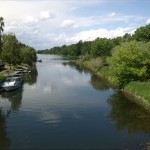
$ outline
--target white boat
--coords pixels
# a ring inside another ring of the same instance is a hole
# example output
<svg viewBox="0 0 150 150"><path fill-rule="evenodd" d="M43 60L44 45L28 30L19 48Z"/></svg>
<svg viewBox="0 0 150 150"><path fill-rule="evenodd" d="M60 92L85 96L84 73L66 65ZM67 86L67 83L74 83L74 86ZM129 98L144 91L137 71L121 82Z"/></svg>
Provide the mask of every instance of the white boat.
<svg viewBox="0 0 150 150"><path fill-rule="evenodd" d="M20 87L21 87L22 83L21 78L19 77L9 77L9 79L8 77L4 83L3 82L2 88L4 88L4 90L9 91L15 90L16 89Z"/></svg>

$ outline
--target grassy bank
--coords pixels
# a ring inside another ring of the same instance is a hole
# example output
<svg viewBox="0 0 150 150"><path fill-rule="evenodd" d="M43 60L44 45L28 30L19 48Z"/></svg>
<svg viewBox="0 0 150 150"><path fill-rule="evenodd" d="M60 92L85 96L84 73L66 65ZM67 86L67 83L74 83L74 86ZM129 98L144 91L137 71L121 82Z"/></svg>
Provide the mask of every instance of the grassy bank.
<svg viewBox="0 0 150 150"><path fill-rule="evenodd" d="M13 66L10 67L7 63L4 68L1 68L0 73L0 82L2 82L7 78L9 74L14 72L17 68L22 67L26 68L30 67L26 64L17 65L14 67L15 66L11 67Z"/></svg>
<svg viewBox="0 0 150 150"><path fill-rule="evenodd" d="M147 110L150 111L150 81L145 82L135 81L133 82L131 82L124 86L124 89L121 90L126 96L131 98L131 101L133 96L133 101L139 105L140 105ZM109 66L105 65L105 61L103 59L99 58L93 58L85 59L86 58L77 60L76 64L84 67L90 70L95 74L100 77L103 78L111 84L117 88L119 88L117 79L114 74L112 69Z"/></svg>
<svg viewBox="0 0 150 150"><path fill-rule="evenodd" d="M105 60L101 58L89 58L88 60L86 59L78 59L76 62L76 64L82 67L84 67L91 71L95 74L101 78L105 79L107 81L112 85L117 88L119 86L118 83L118 82L115 76L114 75L113 71L112 71L110 67L105 64Z"/></svg>

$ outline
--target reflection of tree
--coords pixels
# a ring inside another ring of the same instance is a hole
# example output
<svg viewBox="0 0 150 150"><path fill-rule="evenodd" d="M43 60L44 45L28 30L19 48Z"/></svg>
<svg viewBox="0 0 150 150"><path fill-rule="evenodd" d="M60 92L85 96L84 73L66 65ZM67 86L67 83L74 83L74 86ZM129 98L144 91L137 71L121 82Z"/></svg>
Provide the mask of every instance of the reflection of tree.
<svg viewBox="0 0 150 150"><path fill-rule="evenodd" d="M22 97L23 89L21 88L13 91L8 92L4 92L2 93L2 97L6 98L10 101L11 105L11 108L9 109L14 110L18 110L19 106L20 108Z"/></svg>
<svg viewBox="0 0 150 150"><path fill-rule="evenodd" d="M7 114L3 113L2 108L0 110L0 149L8 149L10 146L11 142L8 136L7 137L6 126L6 120L9 114L9 112L5 113Z"/></svg>
<svg viewBox="0 0 150 150"><path fill-rule="evenodd" d="M6 128L7 130L6 125L6 120L9 116L11 114L11 110L12 111L18 110L21 104L22 98L23 88L19 88L21 89L17 89L13 91L7 92L4 91L1 96L2 96L2 98L6 100L7 99L10 103L11 104L10 107L6 108L4 106L4 109L1 105L0 112L0 149L8 149L10 146L11 142L7 135Z"/></svg>
<svg viewBox="0 0 150 150"><path fill-rule="evenodd" d="M89 71L83 66L76 65L74 61L72 60L68 61L66 61L62 63L64 66L69 66L74 69L75 69L80 73L89 73Z"/></svg>
<svg viewBox="0 0 150 150"><path fill-rule="evenodd" d="M32 69L31 73L22 77L22 78L24 82L25 83L29 83L27 84L31 85L37 82L37 78L38 74L36 67L33 69Z"/></svg>
<svg viewBox="0 0 150 150"><path fill-rule="evenodd" d="M148 133L150 133L150 113L149 113L144 110L139 106L125 98L124 96L119 93L112 96L108 101L108 102L112 107L111 113L110 113L109 117L116 123L118 131L122 131L126 129L127 129L129 133L134 133L142 131Z"/></svg>
<svg viewBox="0 0 150 150"><path fill-rule="evenodd" d="M106 82L96 76L97 75L92 74L91 79L91 81L90 82L94 89L99 90L108 90L109 88L109 87Z"/></svg>

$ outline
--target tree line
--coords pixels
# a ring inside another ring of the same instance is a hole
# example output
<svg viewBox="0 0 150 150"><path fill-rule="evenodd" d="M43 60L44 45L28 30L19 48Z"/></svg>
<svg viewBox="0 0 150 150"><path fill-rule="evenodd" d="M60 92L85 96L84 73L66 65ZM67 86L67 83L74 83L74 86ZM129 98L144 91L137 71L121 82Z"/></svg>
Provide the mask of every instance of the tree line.
<svg viewBox="0 0 150 150"><path fill-rule="evenodd" d="M129 41L134 38L129 34L127 32L123 37L119 37L112 39L102 38L98 38L93 41L87 41L83 42L81 39L78 43L69 45L57 46L50 49L42 50L37 51L37 53L42 54L52 54L68 56L80 56L80 55L84 56L88 54L89 54L94 57L105 56L110 56L112 48L126 41Z"/></svg>
<svg viewBox="0 0 150 150"><path fill-rule="evenodd" d="M103 38L98 38L93 41L79 41L78 43L69 45L65 45L58 47L52 47L54 48L38 51L38 53L63 55L68 56L83 56L83 60L87 60L94 59L98 57L100 57L103 62L100 66L104 69L111 70L111 75L115 77L114 78L121 88L125 85L132 81L142 81L149 80L150 78L150 24L147 25L139 28L135 31L133 35L126 33L124 36L111 39Z"/></svg>
<svg viewBox="0 0 150 150"><path fill-rule="evenodd" d="M29 64L27 65L32 66L33 63L36 62L37 58L36 54L36 50L33 48L18 41L14 33L6 34L1 35L4 30L4 21L3 17L0 17L0 59L9 64L14 66L18 65L22 63Z"/></svg>

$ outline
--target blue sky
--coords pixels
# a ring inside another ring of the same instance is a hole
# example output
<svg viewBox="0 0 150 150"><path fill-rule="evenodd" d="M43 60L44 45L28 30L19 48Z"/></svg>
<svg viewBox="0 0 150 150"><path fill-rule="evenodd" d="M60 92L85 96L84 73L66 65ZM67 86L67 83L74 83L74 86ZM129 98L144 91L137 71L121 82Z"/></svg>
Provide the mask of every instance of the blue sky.
<svg viewBox="0 0 150 150"><path fill-rule="evenodd" d="M76 43L80 40L86 41L95 39L99 37L113 38L118 36L122 36L126 33L130 33L133 34L136 29L140 27L150 23L150 10L149 8L150 4L150 0L0 0L0 16L4 17L5 25L5 33L14 33L20 41L33 47L38 50L41 49L47 49L51 48L55 46L68 45L74 43Z"/></svg>

